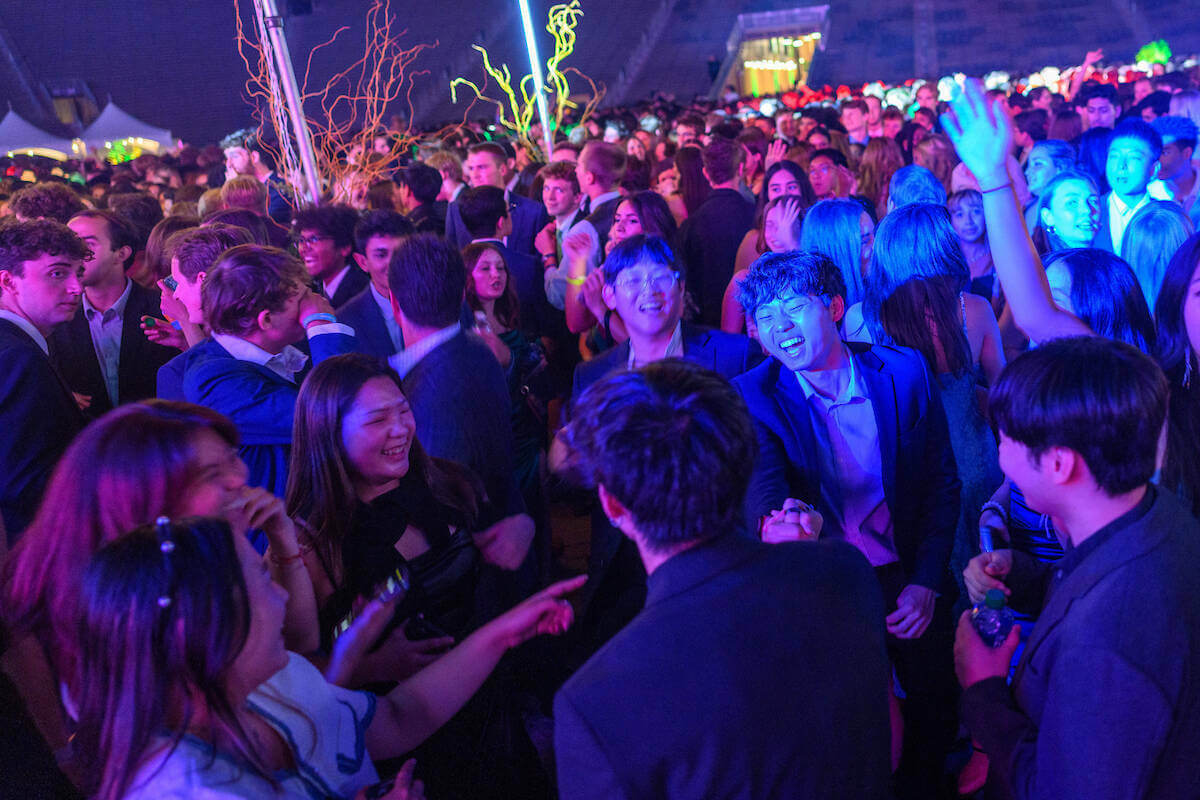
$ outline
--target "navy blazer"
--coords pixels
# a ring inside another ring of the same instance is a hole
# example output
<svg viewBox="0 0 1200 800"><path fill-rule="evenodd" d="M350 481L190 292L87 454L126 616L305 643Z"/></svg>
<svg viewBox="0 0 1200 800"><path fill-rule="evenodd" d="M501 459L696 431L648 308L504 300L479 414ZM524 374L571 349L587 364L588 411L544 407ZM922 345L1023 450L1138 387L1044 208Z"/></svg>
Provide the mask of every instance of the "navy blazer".
<svg viewBox="0 0 1200 800"><path fill-rule="evenodd" d="M1101 196L1099 206L1099 225L1093 241L1092 246L1120 256L1120 251L1114 247L1112 239L1111 220L1109 212L1109 201L1112 191ZM1180 207L1174 202L1157 200L1152 198L1131 218L1129 225L1139 218L1155 205L1173 206Z"/></svg>
<svg viewBox="0 0 1200 800"><path fill-rule="evenodd" d="M1195 565L1200 563L1200 526L1174 494L1149 486L1151 505L1141 518L1115 531L1077 564L1049 594L1022 654L1010 689L1003 678L981 680L962 694L963 718L973 737L990 756L989 779L999 798L1200 798L1200 595L1196 588ZM1016 551L1007 582L1016 601L1059 578L1055 564L1040 564Z"/></svg>
<svg viewBox="0 0 1200 800"><path fill-rule="evenodd" d="M947 593L953 584L948 568L959 513L961 488L940 393L922 356L912 349L848 342L848 346L867 388L877 423L883 472L883 488L893 524L894 543L908 582ZM837 477L823 473L809 404L794 374L772 358L733 381L749 408L758 437L759 455L747 495L746 508L748 524L779 508L788 496L812 503L829 520L840 505L836 497Z"/></svg>
<svg viewBox="0 0 1200 800"><path fill-rule="evenodd" d="M289 382L263 365L236 359L214 339L208 339L189 350L183 380L183 394L187 401L208 407L229 417L238 430L241 441L240 453L249 470L248 484L265 488L282 498L286 487L295 406L300 384L310 367L298 374L296 383ZM339 333L328 333L310 338L311 365L330 357L356 351L355 337Z"/></svg>
<svg viewBox="0 0 1200 800"><path fill-rule="evenodd" d="M549 215L541 203L510 192L506 195L509 203L512 228L507 240L508 246L514 251L531 256L535 253L534 240L536 236L550 221ZM446 238L460 248L465 248L474 239L463 223L457 201L453 201L447 207L445 232Z"/></svg>
<svg viewBox="0 0 1200 800"><path fill-rule="evenodd" d="M55 465L73 438L83 428L85 420L68 387L36 342L22 329L10 321L0 319L0 507L9 543L13 543L33 519L46 483Z"/></svg>
<svg viewBox="0 0 1200 800"><path fill-rule="evenodd" d="M511 403L504 371L489 348L476 336L461 332L425 355L402 379L402 388L415 417L418 439L429 455L453 461L471 468L482 480L492 504L505 516L524 511L524 504L513 474L513 434L511 420Z"/></svg>
<svg viewBox="0 0 1200 800"><path fill-rule="evenodd" d="M398 352L393 344L381 311L368 284L368 286L336 310L336 315L339 321L351 326L354 330L358 343L358 352L377 357L386 358Z"/></svg>
<svg viewBox="0 0 1200 800"><path fill-rule="evenodd" d="M158 318L161 312L159 293L141 286L134 282L125 308L118 365L118 398L121 403L133 402L156 396L156 378L159 368L181 353L178 349L149 341L140 326L141 317L148 315ZM81 307L72 319L55 330L49 339L50 355L60 373L74 392L91 397L91 403L85 414L94 419L112 408L88 322Z"/></svg>
<svg viewBox="0 0 1200 800"><path fill-rule="evenodd" d="M650 576L645 608L565 683L554 702L555 751L561 800L698 800L702 798L754 798L758 800L877 800L889 796L888 662L886 657L882 591L865 559L850 546L839 542L768 545L727 534L671 557Z"/></svg>

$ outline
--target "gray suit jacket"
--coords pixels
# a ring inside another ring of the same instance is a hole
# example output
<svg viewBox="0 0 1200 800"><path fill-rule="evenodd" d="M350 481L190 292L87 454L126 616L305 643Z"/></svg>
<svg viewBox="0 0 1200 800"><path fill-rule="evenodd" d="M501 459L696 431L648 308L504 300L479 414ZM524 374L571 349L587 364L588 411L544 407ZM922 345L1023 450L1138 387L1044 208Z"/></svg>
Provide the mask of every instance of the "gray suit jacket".
<svg viewBox="0 0 1200 800"><path fill-rule="evenodd" d="M972 736L990 756L989 782L1004 796L1016 798L1129 798L1200 798L1200 598L1195 570L1200 561L1200 525L1171 493L1151 487L1152 503L1142 518L1120 529L1080 561L1050 593L1020 661L1011 688L1000 677L973 684L962 696L963 717ZM1058 577L1056 564L1040 565L1016 552L1008 580L1015 597Z"/></svg>

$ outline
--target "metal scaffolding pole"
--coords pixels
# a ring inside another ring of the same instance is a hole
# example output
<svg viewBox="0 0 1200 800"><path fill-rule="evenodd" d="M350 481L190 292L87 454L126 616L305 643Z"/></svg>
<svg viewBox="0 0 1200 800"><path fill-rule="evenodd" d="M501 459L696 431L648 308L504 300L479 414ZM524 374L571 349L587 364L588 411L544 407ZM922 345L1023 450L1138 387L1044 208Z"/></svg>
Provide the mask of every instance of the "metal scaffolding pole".
<svg viewBox="0 0 1200 800"><path fill-rule="evenodd" d="M321 196L321 182L310 132L307 125L302 102L283 28L283 22L275 0L254 0L256 11L267 37L260 45L269 50L276 66L280 86L283 90L286 110L290 119L300 158L301 171L308 194L307 199L314 205L319 204Z"/></svg>

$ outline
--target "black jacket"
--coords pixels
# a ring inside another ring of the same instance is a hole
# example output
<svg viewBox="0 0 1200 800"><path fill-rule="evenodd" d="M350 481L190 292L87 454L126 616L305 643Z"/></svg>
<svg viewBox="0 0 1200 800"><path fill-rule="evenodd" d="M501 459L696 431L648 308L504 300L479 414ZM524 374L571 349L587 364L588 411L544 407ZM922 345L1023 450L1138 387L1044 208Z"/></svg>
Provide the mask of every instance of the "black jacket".
<svg viewBox="0 0 1200 800"><path fill-rule="evenodd" d="M561 800L718 800L729 797L762 800L875 800L888 796L889 764L888 679L881 590L865 558L845 543L795 543L771 545L727 535L672 556L651 575L645 608L558 691L554 706L556 760Z"/></svg>
<svg viewBox="0 0 1200 800"><path fill-rule="evenodd" d="M66 384L56 371L48 357L28 334L10 321L0 319L0 507L10 544L28 526L35 514L45 485L54 466L85 421Z"/></svg>
<svg viewBox="0 0 1200 800"><path fill-rule="evenodd" d="M133 283L122 321L122 332L118 368L118 399L120 403L133 402L156 396L156 378L159 368L180 354L180 350L151 342L140 328L141 317L149 315L161 319L159 293ZM92 398L86 414L94 419L112 408L87 319L82 307L71 320L57 328L49 339L50 358L73 391Z"/></svg>

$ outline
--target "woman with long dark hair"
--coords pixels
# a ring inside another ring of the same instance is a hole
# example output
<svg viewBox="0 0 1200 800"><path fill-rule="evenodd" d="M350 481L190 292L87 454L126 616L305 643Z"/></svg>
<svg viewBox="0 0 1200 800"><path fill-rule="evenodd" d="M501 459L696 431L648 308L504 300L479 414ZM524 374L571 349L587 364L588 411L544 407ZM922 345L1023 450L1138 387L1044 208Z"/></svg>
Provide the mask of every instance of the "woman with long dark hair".
<svg viewBox="0 0 1200 800"><path fill-rule="evenodd" d="M500 594L514 581L480 562L534 583L522 568L534 534L533 520L521 513L501 520L478 478L463 466L427 455L416 438L416 423L396 373L383 362L355 353L322 361L306 378L297 401L287 499L288 511L302 524L301 539L320 609L323 641L330 641L338 625L362 597L371 597L397 570L408 569L413 585L377 650L364 656L350 686L404 679L412 670L438 661L453 637L459 639L498 613L508 599ZM515 785L545 781L514 707L517 698L506 671L503 685L496 682L428 746L424 756L432 787L478 798L508 796ZM472 760L473 770L463 770L456 754L487 738L495 744ZM410 655L404 664L396 664L397 652Z"/></svg>
<svg viewBox="0 0 1200 800"><path fill-rule="evenodd" d="M580 584L578 580L555 585L477 631L435 664L381 697L331 686L303 657L287 652L280 632L287 595L264 571L251 546L222 520L190 517L174 523L165 517L117 538L95 554L81 580L80 716L77 741L91 786L86 787L100 800L194 796L279 797L349 797L378 780L372 760L404 756L441 726L472 696L508 649L540 633L561 632L571 623L571 608L558 596ZM362 615L360 625L377 629L391 608L377 602ZM423 798L420 785L413 785L411 761L398 778L408 797Z"/></svg>
<svg viewBox="0 0 1200 800"><path fill-rule="evenodd" d="M1157 336L1156 356L1170 383L1170 401L1168 414L1167 443L1160 483L1189 502L1194 515L1200 517L1200 440L1200 272L1200 233L1192 236L1177 250L1166 269L1155 306Z"/></svg>
<svg viewBox="0 0 1200 800"><path fill-rule="evenodd" d="M703 173L702 150L698 147L689 145L679 149L674 158L674 167L678 177L676 193L665 198L676 221L679 225L700 206L712 191L711 186Z"/></svg>

